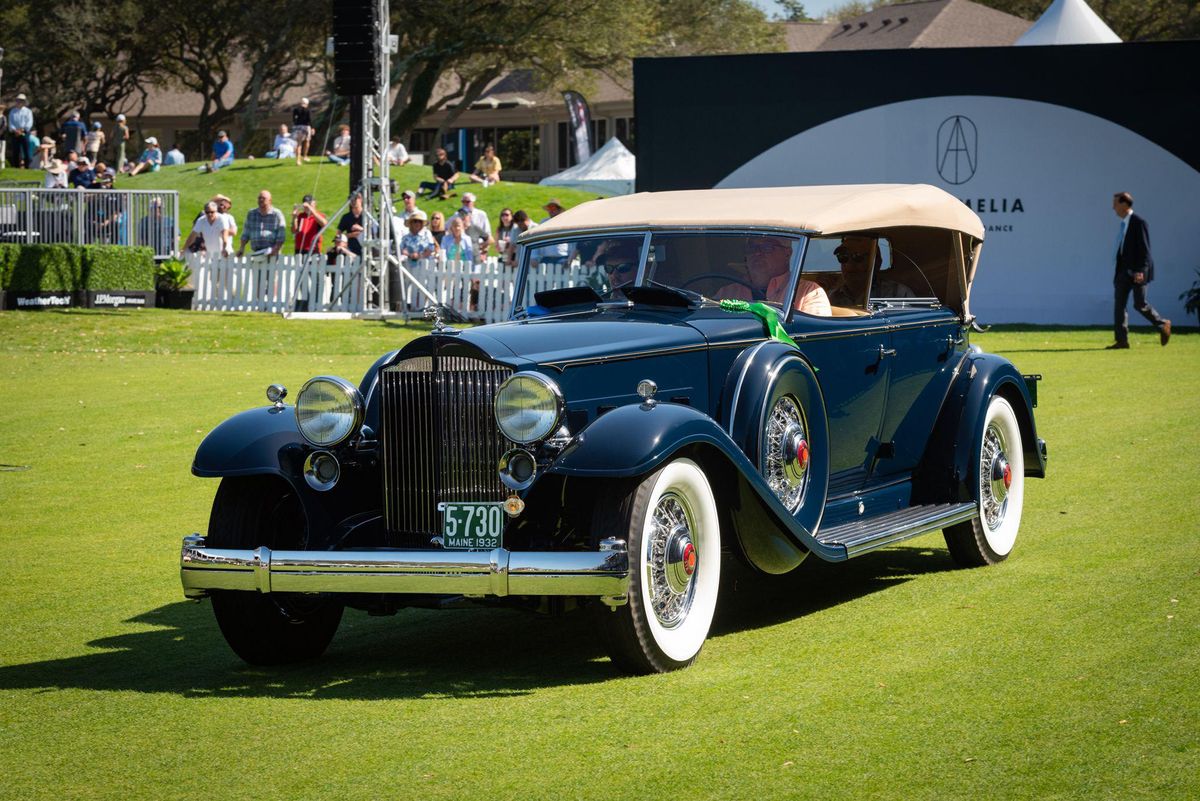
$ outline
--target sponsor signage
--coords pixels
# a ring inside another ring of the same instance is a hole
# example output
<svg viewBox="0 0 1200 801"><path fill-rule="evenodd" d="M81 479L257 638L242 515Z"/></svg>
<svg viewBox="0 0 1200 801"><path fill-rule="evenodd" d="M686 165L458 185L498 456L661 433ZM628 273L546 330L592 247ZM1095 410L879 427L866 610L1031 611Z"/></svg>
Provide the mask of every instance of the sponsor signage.
<svg viewBox="0 0 1200 801"><path fill-rule="evenodd" d="M11 310L32 310L75 308L139 308L155 306L155 292L120 290L101 290L81 292L22 292L10 290L4 293L1 307Z"/></svg>
<svg viewBox="0 0 1200 801"><path fill-rule="evenodd" d="M970 307L982 321L1111 325L1115 241L1119 224L1110 204L1115 191L1132 192L1136 211L1148 221L1157 272L1149 296L1162 315L1190 324L1178 295L1191 285L1200 249L1200 227L1195 226L1195 203L1200 187L1200 86L1178 64L1200 60L1200 42L1166 42L1069 47L930 49L640 60L635 63L635 96L639 130L638 190L863 183L926 183L944 189L980 216L986 235ZM1161 112L1161 97L1172 97L1171 114Z"/></svg>
<svg viewBox="0 0 1200 801"><path fill-rule="evenodd" d="M88 306L92 308L153 307L155 306L155 292L113 290L108 291L88 291Z"/></svg>

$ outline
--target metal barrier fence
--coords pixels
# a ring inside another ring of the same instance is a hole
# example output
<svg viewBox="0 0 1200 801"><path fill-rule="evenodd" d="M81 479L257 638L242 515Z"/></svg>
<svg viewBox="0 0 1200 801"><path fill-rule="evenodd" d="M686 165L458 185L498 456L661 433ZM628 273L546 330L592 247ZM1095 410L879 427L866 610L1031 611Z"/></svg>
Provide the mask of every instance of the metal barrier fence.
<svg viewBox="0 0 1200 801"><path fill-rule="evenodd" d="M159 259L170 257L178 251L179 231L179 197L176 191L136 190L37 189L12 189L0 187L0 242L24 244L107 244L151 247Z"/></svg>
<svg viewBox="0 0 1200 801"><path fill-rule="evenodd" d="M320 254L306 260L303 256L209 258L204 255L188 255L187 262L193 272L192 285L196 288L192 307L197 310L292 312L345 312L358 315L365 310L369 283L364 280L362 263L354 258L339 258L335 264L327 264ZM442 304L475 321L490 323L507 320L514 290L516 272L494 257L482 263L443 261L437 258L405 263L410 276ZM577 263L544 265L531 269L528 294L548 289L582 284L594 270L584 270ZM431 303L429 297L410 280L401 282L394 276L389 285L394 306L416 311Z"/></svg>

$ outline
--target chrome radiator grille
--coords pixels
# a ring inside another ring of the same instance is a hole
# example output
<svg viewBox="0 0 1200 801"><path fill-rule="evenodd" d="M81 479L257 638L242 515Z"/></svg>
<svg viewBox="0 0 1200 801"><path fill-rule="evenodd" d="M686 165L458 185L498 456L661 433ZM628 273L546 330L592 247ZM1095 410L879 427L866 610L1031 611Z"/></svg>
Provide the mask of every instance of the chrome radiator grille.
<svg viewBox="0 0 1200 801"><path fill-rule="evenodd" d="M441 517L437 504L447 501L501 501L507 496L496 472L499 459L512 445L499 431L494 421L493 398L501 383L512 373L511 369L476 358L457 356L415 357L382 369L380 433L385 518L389 532L410 540L411 545L428 545L430 537L441 534Z"/></svg>

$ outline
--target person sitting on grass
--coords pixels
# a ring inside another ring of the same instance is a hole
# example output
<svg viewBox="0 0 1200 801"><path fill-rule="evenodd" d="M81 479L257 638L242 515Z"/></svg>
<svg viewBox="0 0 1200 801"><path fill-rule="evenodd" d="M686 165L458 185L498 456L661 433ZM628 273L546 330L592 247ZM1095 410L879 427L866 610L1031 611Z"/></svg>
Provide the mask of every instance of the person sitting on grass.
<svg viewBox="0 0 1200 801"><path fill-rule="evenodd" d="M410 161L409 155L401 140L401 136L395 135L391 137L391 142L387 150L387 157L390 165L395 166L402 166Z"/></svg>
<svg viewBox="0 0 1200 801"><path fill-rule="evenodd" d="M290 135L287 124L280 124L279 130L274 140L274 149L266 153L266 158L285 159L291 159L295 157L296 151L296 142Z"/></svg>
<svg viewBox="0 0 1200 801"><path fill-rule="evenodd" d="M485 147L483 156L476 162L474 171L469 176L471 181L479 183L486 187L500 182L500 174L502 167L501 161L496 155L494 147L490 145Z"/></svg>
<svg viewBox="0 0 1200 801"><path fill-rule="evenodd" d="M432 167L434 181L420 183L418 195L422 195L426 192L430 192L440 199L445 199L451 196L452 191L460 174L453 162L448 159L447 151L440 147L435 150L436 160Z"/></svg>
<svg viewBox="0 0 1200 801"><path fill-rule="evenodd" d="M212 148L212 158L209 164L200 166L200 171L214 172L233 163L234 159L234 147L226 131L220 130Z"/></svg>
<svg viewBox="0 0 1200 801"><path fill-rule="evenodd" d="M331 162L344 166L349 164L351 153L351 142L350 125L339 125L339 134L335 139L331 150L327 151L326 155Z"/></svg>
<svg viewBox="0 0 1200 801"><path fill-rule="evenodd" d="M155 137L151 136L145 139L145 147L137 162L130 171L130 176L136 175L143 171L158 172L163 160L163 154Z"/></svg>

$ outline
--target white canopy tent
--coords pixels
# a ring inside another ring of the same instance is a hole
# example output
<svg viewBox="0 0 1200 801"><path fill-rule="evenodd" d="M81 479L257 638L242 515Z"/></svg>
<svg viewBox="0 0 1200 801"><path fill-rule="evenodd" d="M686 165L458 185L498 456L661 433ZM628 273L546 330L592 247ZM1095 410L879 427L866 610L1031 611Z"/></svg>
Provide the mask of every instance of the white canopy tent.
<svg viewBox="0 0 1200 801"><path fill-rule="evenodd" d="M1014 44L1018 46L1040 45L1104 44L1122 41L1092 9L1084 0L1055 0L1032 27L1027 30Z"/></svg>
<svg viewBox="0 0 1200 801"><path fill-rule="evenodd" d="M547 186L560 186L609 195L622 195L633 193L636 174L636 158L617 138L611 138L587 160L561 172L541 180L539 184Z"/></svg>

